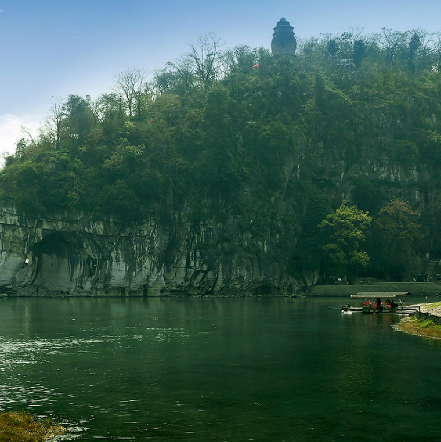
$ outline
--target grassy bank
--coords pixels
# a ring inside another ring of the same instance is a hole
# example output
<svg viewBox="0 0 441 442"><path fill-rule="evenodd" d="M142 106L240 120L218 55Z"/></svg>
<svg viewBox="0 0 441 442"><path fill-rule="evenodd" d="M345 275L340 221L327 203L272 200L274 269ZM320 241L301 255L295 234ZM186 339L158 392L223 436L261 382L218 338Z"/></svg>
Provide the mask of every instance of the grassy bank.
<svg viewBox="0 0 441 442"><path fill-rule="evenodd" d="M420 319L412 317L413 318L405 318L398 324L397 328L404 332L411 334L425 337L435 339L441 339L441 325L436 324L432 320L428 319Z"/></svg>
<svg viewBox="0 0 441 442"><path fill-rule="evenodd" d="M0 414L0 442L48 442L56 436L64 433L65 431L62 426L54 425L48 420L41 421L33 418L32 416L24 412L5 412Z"/></svg>
<svg viewBox="0 0 441 442"><path fill-rule="evenodd" d="M361 284L347 285L343 284L327 285L319 285L311 287L311 291L307 296L337 296L348 297L359 292L409 292L413 295L418 296L441 294L441 285L439 284L428 282L429 283L419 282L374 282L367 284Z"/></svg>

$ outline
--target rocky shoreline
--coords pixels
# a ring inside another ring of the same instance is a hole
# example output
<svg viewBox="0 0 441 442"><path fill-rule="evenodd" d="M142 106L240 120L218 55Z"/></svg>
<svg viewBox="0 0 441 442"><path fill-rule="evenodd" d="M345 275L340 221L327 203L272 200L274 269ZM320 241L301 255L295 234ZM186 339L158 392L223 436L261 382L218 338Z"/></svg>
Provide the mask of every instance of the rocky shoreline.
<svg viewBox="0 0 441 442"><path fill-rule="evenodd" d="M424 314L428 314L428 315L437 317L441 318L441 302L438 302L434 303L427 303L419 304L421 313Z"/></svg>

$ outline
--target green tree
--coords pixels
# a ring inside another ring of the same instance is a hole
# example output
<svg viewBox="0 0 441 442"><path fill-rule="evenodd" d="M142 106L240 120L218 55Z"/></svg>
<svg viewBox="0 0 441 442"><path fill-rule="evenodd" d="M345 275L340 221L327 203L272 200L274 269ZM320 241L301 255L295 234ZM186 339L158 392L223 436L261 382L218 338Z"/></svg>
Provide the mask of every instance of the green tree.
<svg viewBox="0 0 441 442"><path fill-rule="evenodd" d="M30 161L26 161L22 163L14 163L3 172L0 179L1 199L6 202L14 204L18 210L31 216L36 216L46 212L46 208L41 201L41 186L47 179L47 169L45 165L36 163ZM42 176L46 179L42 180Z"/></svg>
<svg viewBox="0 0 441 442"><path fill-rule="evenodd" d="M213 33L197 36L197 40L189 45L190 51L186 53L177 60L173 62L168 62L165 69L156 72L154 80L154 87L159 93L168 92L173 92L183 96L187 95L192 89L200 87L204 89L209 89L216 81L219 77L221 72L223 57L220 47L221 46L220 39Z"/></svg>
<svg viewBox="0 0 441 442"><path fill-rule="evenodd" d="M72 141L76 139L81 144L92 131L95 121L95 117L91 105L91 98L87 95L85 99L77 95L70 95L62 108L62 115L66 116L64 117L59 124L61 126L57 130L62 132L61 142L57 139L57 143L64 147L64 145L76 145L76 143Z"/></svg>
<svg viewBox="0 0 441 442"><path fill-rule="evenodd" d="M417 220L418 215L403 198L396 198L381 208L375 224L377 229L379 242L379 248L381 247L384 262L390 273L395 274L402 274L416 271L414 244L417 239L421 237L420 225Z"/></svg>
<svg viewBox="0 0 441 442"><path fill-rule="evenodd" d="M395 244L409 244L414 242L420 234L420 226L417 221L418 214L410 207L409 203L404 201L403 198L396 198L381 208L379 215L376 221L384 235L390 245Z"/></svg>
<svg viewBox="0 0 441 442"><path fill-rule="evenodd" d="M366 45L364 41L360 39L361 40L356 40L354 41L353 54L353 61L357 68L360 67L362 59L365 57L366 53Z"/></svg>
<svg viewBox="0 0 441 442"><path fill-rule="evenodd" d="M366 230L369 226L372 220L368 213L358 209L356 206L348 206L346 201L343 201L340 207L334 212L330 214L319 224L319 228L323 230L327 233L327 241L323 248L326 257L329 261L330 267L333 271L340 272L345 275L349 271L353 271L360 267L365 268L368 264L370 258L366 252L360 248L366 237Z"/></svg>
<svg viewBox="0 0 441 442"><path fill-rule="evenodd" d="M221 43L219 38L213 33L210 33L198 36L196 42L190 44L190 51L184 56L195 75L199 84L206 88L211 87L219 74L221 62L221 54L220 49Z"/></svg>
<svg viewBox="0 0 441 442"><path fill-rule="evenodd" d="M330 58L335 59L336 56L339 50L339 47L335 39L330 39L327 43L326 47L326 51Z"/></svg>

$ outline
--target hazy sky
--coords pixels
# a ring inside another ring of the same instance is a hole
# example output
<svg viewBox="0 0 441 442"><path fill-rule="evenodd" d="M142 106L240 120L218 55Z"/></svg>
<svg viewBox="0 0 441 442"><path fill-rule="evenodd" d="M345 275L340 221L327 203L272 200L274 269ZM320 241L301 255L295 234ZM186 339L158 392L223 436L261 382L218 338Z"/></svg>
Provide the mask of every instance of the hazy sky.
<svg viewBox="0 0 441 442"><path fill-rule="evenodd" d="M243 44L253 47L270 47L273 29L280 17L284 17L293 25L296 36L303 39L328 33L336 34L352 27L364 28L364 33L380 32L382 26L401 31L419 28L432 32L441 30L441 0L372 0L368 1L328 0L220 0L42 0L0 0L0 152L13 152L15 143L22 135L19 126L24 125L33 133L46 116L51 105L57 97L63 99L69 94L90 95L94 98L110 89L114 75L133 67L152 73L188 50L188 44L201 34L213 31L225 44L225 48Z"/></svg>

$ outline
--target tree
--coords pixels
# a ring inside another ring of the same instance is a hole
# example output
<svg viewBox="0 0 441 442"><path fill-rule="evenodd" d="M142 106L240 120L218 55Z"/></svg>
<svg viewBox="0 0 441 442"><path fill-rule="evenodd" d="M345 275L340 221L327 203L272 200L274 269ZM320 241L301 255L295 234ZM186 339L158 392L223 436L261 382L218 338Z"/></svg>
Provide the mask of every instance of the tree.
<svg viewBox="0 0 441 442"><path fill-rule="evenodd" d="M421 37L418 32L415 31L412 36L409 43L409 49L410 53L409 56L411 60L415 57L416 53L418 50L422 45L422 41Z"/></svg>
<svg viewBox="0 0 441 442"><path fill-rule="evenodd" d="M87 136L91 133L94 125L95 116L92 110L90 96L83 98L77 95L69 95L67 100L62 107L62 112L65 116L61 122L62 133L71 139L77 139L81 144Z"/></svg>
<svg viewBox="0 0 441 442"><path fill-rule="evenodd" d="M384 235L390 245L398 243L401 244L408 244L413 243L420 234L420 226L417 222L417 213L410 207L409 203L404 201L403 198L396 198L381 208L377 221L376 221Z"/></svg>
<svg viewBox="0 0 441 442"><path fill-rule="evenodd" d="M194 70L193 71L191 60L190 60L184 56L173 62L167 62L164 69L156 71L154 76L153 83L154 89L157 95L169 92L184 97L192 92L197 82Z"/></svg>
<svg viewBox="0 0 441 442"><path fill-rule="evenodd" d="M220 74L222 63L222 54L220 50L221 43L219 38L213 33L208 33L197 38L196 42L190 44L190 51L185 54L175 62L168 62L166 69L157 73L155 80L156 88L162 91L171 89L179 93L175 86L183 86L186 93L194 86L202 86L205 90L212 86Z"/></svg>
<svg viewBox="0 0 441 442"><path fill-rule="evenodd" d="M62 124L63 120L66 116L63 108L63 105L60 99L57 99L51 106L49 111L48 124L50 125L55 145L55 149L58 150L60 147L61 134L62 128Z"/></svg>
<svg viewBox="0 0 441 442"><path fill-rule="evenodd" d="M128 113L129 117L133 116L136 109L138 116L140 120L142 104L141 103L143 94L146 90L145 75L143 71L135 68L131 68L115 76L115 92L123 97Z"/></svg>
<svg viewBox="0 0 441 442"><path fill-rule="evenodd" d="M252 49L248 46L244 45L240 45L228 50L224 53L222 58L223 64L225 68L230 74L234 74L241 73L248 74L253 71L253 66L257 65L257 59L258 55L256 50Z"/></svg>
<svg viewBox="0 0 441 442"><path fill-rule="evenodd" d="M97 112L101 124L100 125L103 132L103 136L106 138L107 142L119 142L121 137L125 136L125 124L128 118L124 108L123 98L118 93L111 93L109 94L104 94L99 97L96 104Z"/></svg>
<svg viewBox="0 0 441 442"><path fill-rule="evenodd" d="M332 270L346 274L348 270L355 270L360 267L365 268L370 260L368 254L360 248L366 237L365 233L372 220L368 213L358 209L356 206L348 206L346 201L343 201L340 207L334 212L330 214L319 224L319 228L326 231L328 240L323 248L327 259L329 260Z"/></svg>
<svg viewBox="0 0 441 442"><path fill-rule="evenodd" d="M353 54L353 59L354 63L357 68L360 67L362 59L365 57L366 53L366 45L364 41L360 39L361 40L356 40L354 41Z"/></svg>
<svg viewBox="0 0 441 442"><path fill-rule="evenodd" d="M441 33L435 33L434 36L434 43L433 47L434 59L434 64L433 69L437 71L437 72L441 72Z"/></svg>
<svg viewBox="0 0 441 442"><path fill-rule="evenodd" d="M376 222L376 226L379 232L379 239L381 242L384 260L388 268L390 273L400 273L413 271L413 267L415 262L414 257L415 253L413 247L416 240L421 236L420 225L417 221L417 214L403 198L396 198L381 208Z"/></svg>
<svg viewBox="0 0 441 442"><path fill-rule="evenodd" d="M201 84L205 88L210 87L218 77L221 59L221 54L220 49L221 43L219 38L213 33L209 33L204 35L198 36L196 42L190 44L190 51L184 56L189 60L195 74Z"/></svg>
<svg viewBox="0 0 441 442"><path fill-rule="evenodd" d="M331 39L327 42L326 47L326 52L330 58L331 58L334 60L339 50L339 47L335 39Z"/></svg>
<svg viewBox="0 0 441 442"><path fill-rule="evenodd" d="M3 200L8 201L13 194L12 202L18 210L30 216L36 216L45 212L46 208L41 201L41 191L42 175L47 181L48 175L48 171L46 166L42 164L36 164L26 160L25 162L12 164L9 168L5 170L0 179L0 186Z"/></svg>
<svg viewBox="0 0 441 442"><path fill-rule="evenodd" d="M407 48L408 32L393 31L393 30L386 28L382 28L383 35L382 36L383 40L383 44L386 51L386 60L391 66L396 64L398 60L399 55L404 56L407 52Z"/></svg>

